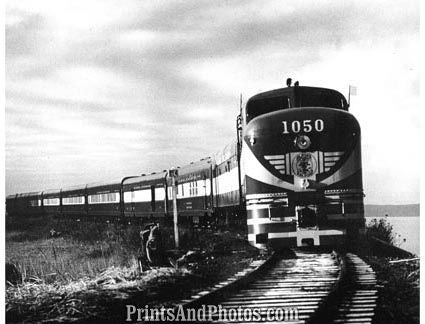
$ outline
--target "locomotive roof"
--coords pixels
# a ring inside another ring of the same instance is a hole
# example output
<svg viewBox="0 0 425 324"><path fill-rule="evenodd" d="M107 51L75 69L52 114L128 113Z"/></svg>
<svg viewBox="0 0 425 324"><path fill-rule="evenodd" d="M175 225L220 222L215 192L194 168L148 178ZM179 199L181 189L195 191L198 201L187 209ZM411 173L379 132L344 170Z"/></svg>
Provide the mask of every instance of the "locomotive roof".
<svg viewBox="0 0 425 324"><path fill-rule="evenodd" d="M261 115L285 109L291 109L299 107L319 107L339 109L341 110L348 111L348 105L344 96L339 92L332 89L313 87L307 87L295 86L293 87L281 88L257 94L249 99L246 105L246 122Z"/></svg>
<svg viewBox="0 0 425 324"><path fill-rule="evenodd" d="M124 180L123 184L125 185L142 182L149 182L164 179L166 175L167 172L163 171L159 172L154 174L142 175L129 178L125 180Z"/></svg>
<svg viewBox="0 0 425 324"><path fill-rule="evenodd" d="M268 98L280 96L293 96L294 92L294 89L300 89L309 91L310 90L320 90L330 92L332 92L341 96L344 96L338 91L333 89L316 87L300 86L291 86L293 87L280 88L260 93L255 95L251 97L248 101Z"/></svg>

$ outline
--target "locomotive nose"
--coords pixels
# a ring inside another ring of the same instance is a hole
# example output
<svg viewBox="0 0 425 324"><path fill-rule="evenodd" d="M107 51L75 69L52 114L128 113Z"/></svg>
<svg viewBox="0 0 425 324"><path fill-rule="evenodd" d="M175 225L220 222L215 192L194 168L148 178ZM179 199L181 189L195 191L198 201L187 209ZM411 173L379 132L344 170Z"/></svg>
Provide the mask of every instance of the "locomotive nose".
<svg viewBox="0 0 425 324"><path fill-rule="evenodd" d="M351 142L360 135L360 128L356 119L349 113L341 110L326 108L304 108L298 109L282 110L263 115L252 120L247 126L244 133L244 138L246 143L255 150L258 148L261 150L275 146L277 150L293 151L300 150L306 150L311 151L319 148L336 147L347 148L347 141Z"/></svg>
<svg viewBox="0 0 425 324"><path fill-rule="evenodd" d="M328 230L330 221L329 217L341 217L345 210L350 212L361 205L362 184L361 180L360 125L353 116L345 111L328 108L311 107L287 109L265 114L251 120L245 129L242 153L242 160L245 178L248 225L248 239L257 247L264 247L268 244L280 246L300 246L307 244L320 245L329 237L339 240L345 232L343 225L336 229ZM353 196L357 202L353 205ZM356 217L361 213L356 211ZM344 219L341 224L346 224Z"/></svg>
<svg viewBox="0 0 425 324"><path fill-rule="evenodd" d="M252 120L247 126L244 133L244 147L251 152L257 161L277 178L289 181L289 176L304 179L300 185L305 187L306 179L313 183L316 179L311 178L328 172L342 159L346 153L352 151L360 138L360 127L355 118L347 112L341 110L326 108L304 108L300 109L291 109L274 112L260 116Z"/></svg>

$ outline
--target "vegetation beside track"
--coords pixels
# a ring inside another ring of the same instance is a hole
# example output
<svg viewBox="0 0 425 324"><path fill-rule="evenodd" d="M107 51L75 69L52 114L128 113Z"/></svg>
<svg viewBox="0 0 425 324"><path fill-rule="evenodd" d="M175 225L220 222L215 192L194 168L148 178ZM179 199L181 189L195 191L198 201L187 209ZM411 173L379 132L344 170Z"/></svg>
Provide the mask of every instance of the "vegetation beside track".
<svg viewBox="0 0 425 324"><path fill-rule="evenodd" d="M368 224L365 237L357 243L352 245L352 250L360 256L365 261L373 267L377 277L377 286L379 294L378 302L373 323L380 324L419 323L419 273L420 271L419 260L414 260L416 256L410 253L401 251L397 247L393 248L394 242L394 234L392 230L392 226L386 221L381 219L373 221ZM376 238L384 242L373 240Z"/></svg>
<svg viewBox="0 0 425 324"><path fill-rule="evenodd" d="M15 264L22 275L22 283L7 287L6 296L6 314L8 322L37 321L50 319L54 321L97 320L116 322L124 319L125 305L132 304L142 307L146 305L174 305L177 301L218 282L248 266L252 260L259 257L257 250L248 245L244 238L243 233L223 231L203 231L201 235L191 238L192 244L188 244L189 240L182 239L184 251L189 249L203 251L202 258L177 269L166 265L141 273L138 268L137 260L140 246L140 225L132 225L80 222L37 218L30 218L23 221L8 220L6 226L6 261ZM172 228L163 227L163 238L166 248L171 248L173 243ZM51 237L50 231L53 227L60 237Z"/></svg>

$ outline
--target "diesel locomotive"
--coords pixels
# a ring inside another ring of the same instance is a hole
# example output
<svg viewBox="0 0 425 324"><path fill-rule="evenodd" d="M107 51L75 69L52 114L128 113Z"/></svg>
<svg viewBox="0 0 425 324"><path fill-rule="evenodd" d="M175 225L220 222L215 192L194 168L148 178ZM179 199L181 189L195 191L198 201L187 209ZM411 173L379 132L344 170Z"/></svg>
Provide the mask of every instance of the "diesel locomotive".
<svg viewBox="0 0 425 324"><path fill-rule="evenodd" d="M299 86L297 81L293 87L288 81L287 87L257 94L249 99L237 118L235 139L221 151L209 157L182 167L171 173L167 171L121 178L114 182L93 184L47 191L11 195L6 198L6 211L9 216L53 215L59 217L136 219L141 222L162 221L173 221L173 183L176 183L176 196L179 218L191 224L226 226L236 225L247 226L249 243L259 248L316 245L332 245L344 242L345 238L355 237L365 226L363 199L360 126L355 118L348 111L349 106L344 96L336 90L314 87Z"/></svg>

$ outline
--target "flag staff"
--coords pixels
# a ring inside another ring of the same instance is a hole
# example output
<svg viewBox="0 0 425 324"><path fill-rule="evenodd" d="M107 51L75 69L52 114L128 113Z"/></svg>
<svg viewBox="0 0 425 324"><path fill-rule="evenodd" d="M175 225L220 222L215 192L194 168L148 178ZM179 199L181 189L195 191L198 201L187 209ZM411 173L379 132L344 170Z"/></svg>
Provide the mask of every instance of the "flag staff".
<svg viewBox="0 0 425 324"><path fill-rule="evenodd" d="M350 106L351 95L357 95L357 88L355 86L349 85L348 103L348 106Z"/></svg>
<svg viewBox="0 0 425 324"><path fill-rule="evenodd" d="M351 85L349 85L349 89L348 100L348 105L350 108L350 104L351 92Z"/></svg>

